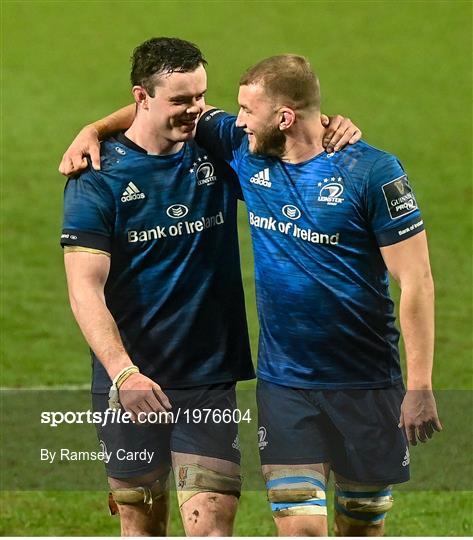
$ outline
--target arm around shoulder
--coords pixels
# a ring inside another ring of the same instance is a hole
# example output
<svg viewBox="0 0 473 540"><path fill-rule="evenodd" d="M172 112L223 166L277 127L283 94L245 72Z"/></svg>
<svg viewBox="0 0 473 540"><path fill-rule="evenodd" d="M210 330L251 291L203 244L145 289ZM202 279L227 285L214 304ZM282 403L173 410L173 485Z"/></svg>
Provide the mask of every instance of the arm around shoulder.
<svg viewBox="0 0 473 540"><path fill-rule="evenodd" d="M134 120L136 108L134 104L130 104L91 124L87 125L80 131L64 154L59 167L59 172L66 176L76 175L87 167L87 156L90 156L93 168L100 171L100 145L99 141L113 133L122 130L128 129Z"/></svg>

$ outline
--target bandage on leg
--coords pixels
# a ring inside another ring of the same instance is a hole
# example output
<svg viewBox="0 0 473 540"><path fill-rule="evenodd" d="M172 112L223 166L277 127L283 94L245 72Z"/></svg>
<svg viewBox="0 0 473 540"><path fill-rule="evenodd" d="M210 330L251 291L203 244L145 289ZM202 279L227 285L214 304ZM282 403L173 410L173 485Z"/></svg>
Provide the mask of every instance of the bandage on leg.
<svg viewBox="0 0 473 540"><path fill-rule="evenodd" d="M270 472L266 476L266 484L268 497L274 517L281 517L299 515L327 515L326 505L325 478L322 474L310 469L290 468L279 468Z"/></svg>
<svg viewBox="0 0 473 540"><path fill-rule="evenodd" d="M336 517L349 525L365 526L381 524L385 518L387 512L393 507L393 502L391 486L380 487L378 486L364 486L348 484L340 484L336 483L335 504Z"/></svg>
<svg viewBox="0 0 473 540"><path fill-rule="evenodd" d="M175 477L177 489L177 495L180 507L191 498L199 493L209 492L233 495L239 498L241 491L241 475L231 476L194 464L190 465L180 465L175 468Z"/></svg>
<svg viewBox="0 0 473 540"><path fill-rule="evenodd" d="M119 513L119 505L139 505L144 504L150 513L154 501L155 501L167 495L168 491L168 474L167 474L159 478L150 486L142 486L118 488L112 489L109 493L109 508L111 516Z"/></svg>

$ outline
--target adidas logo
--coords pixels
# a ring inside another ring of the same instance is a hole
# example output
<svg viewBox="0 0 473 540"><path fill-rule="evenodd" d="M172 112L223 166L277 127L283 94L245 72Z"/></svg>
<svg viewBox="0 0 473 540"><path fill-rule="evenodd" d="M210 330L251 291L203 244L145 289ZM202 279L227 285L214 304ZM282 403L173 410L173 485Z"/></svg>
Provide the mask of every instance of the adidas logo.
<svg viewBox="0 0 473 540"><path fill-rule="evenodd" d="M270 188L272 186L272 182L269 179L269 168L265 168L265 169L259 172L250 178L250 183L252 183L263 186L264 187Z"/></svg>
<svg viewBox="0 0 473 540"><path fill-rule="evenodd" d="M408 447L406 447L406 452L402 462L402 466L406 467L410 462L410 455Z"/></svg>
<svg viewBox="0 0 473 540"><path fill-rule="evenodd" d="M127 202L140 199L144 199L146 197L137 187L132 181L130 181L127 186L126 190L123 193L121 198L121 202Z"/></svg>
<svg viewBox="0 0 473 540"><path fill-rule="evenodd" d="M232 444L232 448L234 448L236 450L240 450L240 445L239 438L238 434L237 434Z"/></svg>

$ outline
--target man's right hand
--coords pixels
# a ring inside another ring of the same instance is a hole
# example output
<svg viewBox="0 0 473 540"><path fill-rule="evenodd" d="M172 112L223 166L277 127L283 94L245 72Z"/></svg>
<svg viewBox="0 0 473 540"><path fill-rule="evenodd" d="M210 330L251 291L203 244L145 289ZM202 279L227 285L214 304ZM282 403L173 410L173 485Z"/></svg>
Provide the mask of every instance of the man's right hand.
<svg viewBox="0 0 473 540"><path fill-rule="evenodd" d="M59 168L59 172L66 176L74 176L78 174L87 167L87 161L86 156L90 156L94 170L100 170L100 146L97 129L92 124L84 127L75 138L63 156Z"/></svg>
<svg viewBox="0 0 473 540"><path fill-rule="evenodd" d="M130 413L134 422L138 422L138 413L148 413L153 412L157 413L164 412L172 408L168 398L159 385L144 375L139 373L134 373L128 377L119 389L119 399L121 404L126 411ZM141 423L147 423L141 418Z"/></svg>

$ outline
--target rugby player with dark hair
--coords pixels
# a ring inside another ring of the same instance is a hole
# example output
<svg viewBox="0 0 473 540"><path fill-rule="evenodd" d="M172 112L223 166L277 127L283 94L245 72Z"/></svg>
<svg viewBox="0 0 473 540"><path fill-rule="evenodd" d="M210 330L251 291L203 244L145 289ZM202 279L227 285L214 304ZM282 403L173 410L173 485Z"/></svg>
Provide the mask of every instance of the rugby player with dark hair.
<svg viewBox="0 0 473 540"><path fill-rule="evenodd" d="M90 168L66 185L62 240L72 310L93 353L93 410L104 411L109 405L120 406L137 420L141 414L193 409L232 410L236 409L235 382L254 377L249 345L239 259L236 217L239 190L232 170L193 142L198 116L203 112L207 82L204 56L194 44L176 38L154 38L138 46L133 53L131 79L137 115L129 129L103 141L100 172ZM97 429L101 444L113 456L106 466L111 493L111 509L120 515L123 536L166 536L169 511L168 476L172 466L175 471L179 503L186 534L194 536L231 535L241 485L236 423L192 423L183 418L166 424L110 423ZM141 456L146 449L152 460L121 460L119 456L131 452Z"/></svg>

